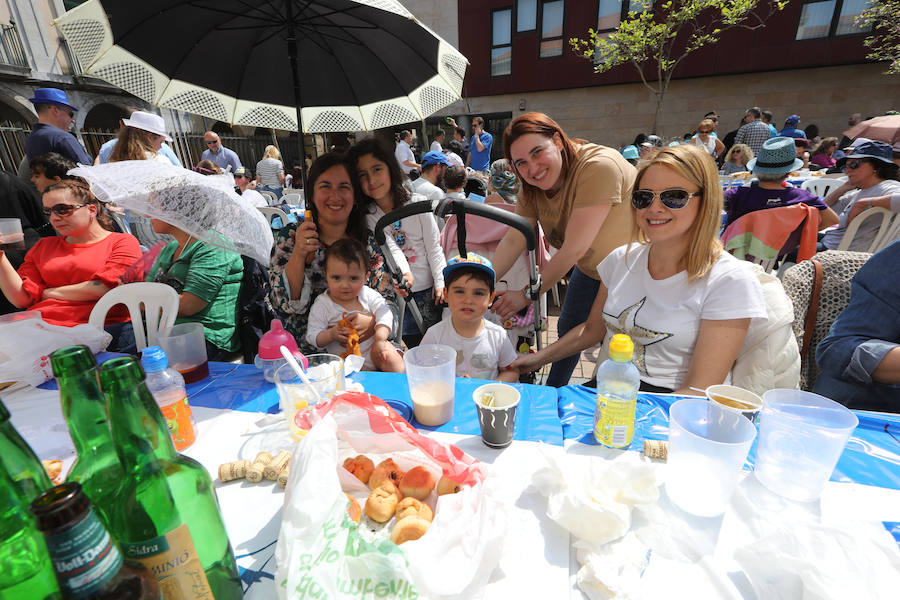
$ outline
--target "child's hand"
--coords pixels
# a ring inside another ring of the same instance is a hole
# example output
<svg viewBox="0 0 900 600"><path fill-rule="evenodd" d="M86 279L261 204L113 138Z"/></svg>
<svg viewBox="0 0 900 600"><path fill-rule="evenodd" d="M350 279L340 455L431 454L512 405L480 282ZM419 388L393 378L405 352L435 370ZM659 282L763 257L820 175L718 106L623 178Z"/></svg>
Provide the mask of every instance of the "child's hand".
<svg viewBox="0 0 900 600"><path fill-rule="evenodd" d="M439 305L445 301L445 288L436 288L434 294L434 304Z"/></svg>
<svg viewBox="0 0 900 600"><path fill-rule="evenodd" d="M331 337L333 342L339 342L345 346L349 338L350 332L348 328L338 325L334 325L329 329Z"/></svg>
<svg viewBox="0 0 900 600"><path fill-rule="evenodd" d="M403 278L407 283L410 289L413 287L414 283L414 276L410 273L404 273L402 276Z"/></svg>

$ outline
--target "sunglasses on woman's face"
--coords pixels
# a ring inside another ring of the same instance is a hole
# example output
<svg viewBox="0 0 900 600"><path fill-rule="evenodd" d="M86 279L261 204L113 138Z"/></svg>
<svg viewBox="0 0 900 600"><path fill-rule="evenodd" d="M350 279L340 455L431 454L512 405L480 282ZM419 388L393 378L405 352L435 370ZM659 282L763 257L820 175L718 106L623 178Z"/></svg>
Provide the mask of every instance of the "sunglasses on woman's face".
<svg viewBox="0 0 900 600"><path fill-rule="evenodd" d="M863 164L863 160L854 160L846 163L846 168L857 169Z"/></svg>
<svg viewBox="0 0 900 600"><path fill-rule="evenodd" d="M740 150L735 150L731 153L734 155L735 154L740 154L743 152Z"/></svg>
<svg viewBox="0 0 900 600"><path fill-rule="evenodd" d="M678 188L672 188L657 192L643 189L635 190L632 194L632 204L636 210L642 210L648 208L652 203L657 196L665 207L674 210L678 210L684 208L691 197L700 195L700 192L690 192L686 190Z"/></svg>
<svg viewBox="0 0 900 600"><path fill-rule="evenodd" d="M697 132L700 134L708 134L711 132L707 130L701 130Z"/></svg>
<svg viewBox="0 0 900 600"><path fill-rule="evenodd" d="M69 205L60 203L50 208L42 208L42 212L45 216L49 217L52 213L59 216L64 217L71 215L76 210L89 204L85 203L86 204Z"/></svg>

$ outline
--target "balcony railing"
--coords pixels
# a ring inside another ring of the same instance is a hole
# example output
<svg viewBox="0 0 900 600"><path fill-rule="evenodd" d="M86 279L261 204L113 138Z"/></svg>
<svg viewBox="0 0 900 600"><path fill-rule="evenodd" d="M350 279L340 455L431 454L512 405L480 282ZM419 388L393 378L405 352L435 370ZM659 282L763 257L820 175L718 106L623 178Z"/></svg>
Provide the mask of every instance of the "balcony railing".
<svg viewBox="0 0 900 600"><path fill-rule="evenodd" d="M0 65L16 67L26 70L30 68L22 43L20 35L14 22L11 20L9 24L0 24Z"/></svg>

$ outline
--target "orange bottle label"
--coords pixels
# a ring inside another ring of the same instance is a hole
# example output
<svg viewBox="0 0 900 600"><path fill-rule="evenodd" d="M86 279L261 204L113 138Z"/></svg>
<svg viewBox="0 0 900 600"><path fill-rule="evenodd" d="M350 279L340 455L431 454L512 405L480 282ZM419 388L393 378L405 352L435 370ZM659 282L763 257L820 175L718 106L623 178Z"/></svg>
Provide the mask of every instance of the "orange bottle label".
<svg viewBox="0 0 900 600"><path fill-rule="evenodd" d="M161 411L166 421L170 434L175 446L176 450L180 451L190 446L196 439L195 424L191 409L186 396L179 400L161 407Z"/></svg>

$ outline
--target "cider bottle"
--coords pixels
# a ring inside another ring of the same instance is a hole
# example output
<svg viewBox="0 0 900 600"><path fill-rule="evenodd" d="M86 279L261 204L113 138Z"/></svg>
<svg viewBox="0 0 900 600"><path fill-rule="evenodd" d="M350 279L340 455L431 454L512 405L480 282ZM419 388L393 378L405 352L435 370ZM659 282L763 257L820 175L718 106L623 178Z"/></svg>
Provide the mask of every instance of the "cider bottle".
<svg viewBox="0 0 900 600"><path fill-rule="evenodd" d="M108 526L108 515L115 490L123 478L123 470L112 442L107 419L106 400L99 386L96 358L87 346L80 345L66 347L53 352L49 357L53 371L59 385L62 410L77 456L66 477L67 481L78 482L103 523Z"/></svg>
<svg viewBox="0 0 900 600"><path fill-rule="evenodd" d="M233 554L221 516L210 476L199 463L176 453L169 431L156 402L146 385L144 372L134 357L122 357L109 360L99 367L101 387L106 395L112 440L124 470L124 479L116 491L114 507L110 514L110 531L121 544L124 556L142 563L155 574L165 598L236 600L242 599L242 589Z"/></svg>
<svg viewBox="0 0 900 600"><path fill-rule="evenodd" d="M61 598L53 572L46 546L35 525L34 520L27 510L28 503L19 488L13 481L2 464L0 464L0 600L48 600Z"/></svg>
<svg viewBox="0 0 900 600"><path fill-rule="evenodd" d="M26 504L53 485L44 467L29 445L20 435L10 422L10 413L0 400L0 467L5 470L20 493L23 500Z"/></svg>
<svg viewBox="0 0 900 600"><path fill-rule="evenodd" d="M615 334L609 343L609 358L599 368L597 374L597 404L594 423L594 436L597 442L609 447L620 448L628 447L633 441L637 393L640 385L639 372L632 362L633 343L629 336L622 334Z"/></svg>
<svg viewBox="0 0 900 600"><path fill-rule="evenodd" d="M35 499L29 507L37 522L37 528L43 535L60 591L64 599L121 600L161 600L159 585L153 574L142 564L124 559L118 546L92 509L90 501L78 482L68 482L52 488Z"/></svg>

